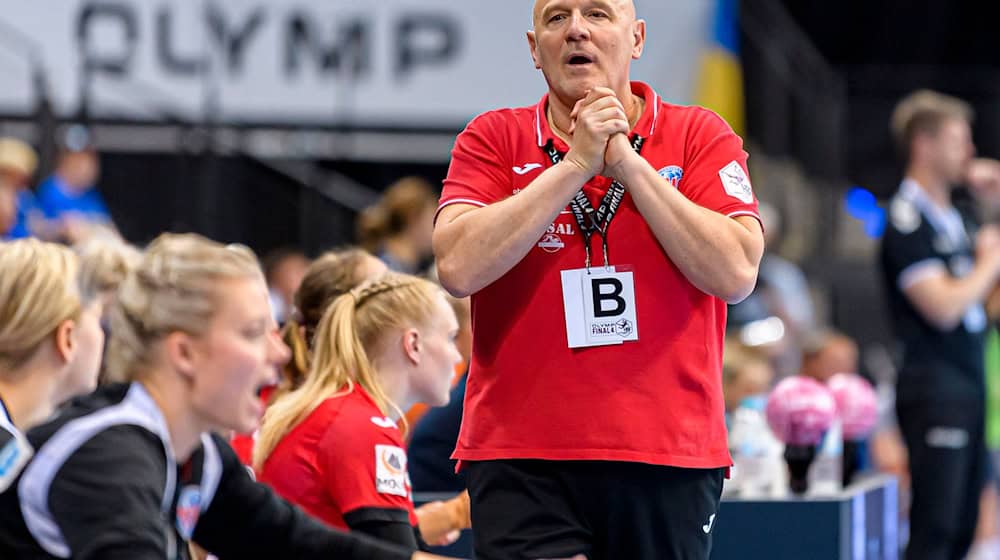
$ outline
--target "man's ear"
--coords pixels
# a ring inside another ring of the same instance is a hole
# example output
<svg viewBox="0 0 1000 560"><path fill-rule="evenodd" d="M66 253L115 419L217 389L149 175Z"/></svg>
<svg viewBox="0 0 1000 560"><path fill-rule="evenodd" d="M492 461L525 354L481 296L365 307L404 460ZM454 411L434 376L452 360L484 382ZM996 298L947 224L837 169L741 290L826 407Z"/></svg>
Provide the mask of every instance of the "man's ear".
<svg viewBox="0 0 1000 560"><path fill-rule="evenodd" d="M192 338L186 333L176 331L167 335L163 342L163 347L164 355L173 368L179 372L184 376L190 378L194 376L196 368L196 351Z"/></svg>
<svg viewBox="0 0 1000 560"><path fill-rule="evenodd" d="M530 52L535 69L541 69L541 65L539 60L537 46L537 41L534 30L530 30L526 32L526 36L529 46Z"/></svg>
<svg viewBox="0 0 1000 560"><path fill-rule="evenodd" d="M646 34L646 21L639 19L633 25L633 31L634 45L632 53L632 58L636 60L640 58L644 49Z"/></svg>
<svg viewBox="0 0 1000 560"><path fill-rule="evenodd" d="M419 333L416 328L411 328L404 331L401 342L404 354L412 365L416 366L420 364L421 356L421 342Z"/></svg>

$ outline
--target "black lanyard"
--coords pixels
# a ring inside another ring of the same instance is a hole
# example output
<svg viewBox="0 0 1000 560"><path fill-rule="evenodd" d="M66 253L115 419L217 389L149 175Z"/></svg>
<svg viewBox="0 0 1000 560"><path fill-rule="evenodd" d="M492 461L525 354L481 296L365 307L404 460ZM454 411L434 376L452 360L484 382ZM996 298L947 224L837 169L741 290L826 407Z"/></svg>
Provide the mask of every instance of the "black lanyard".
<svg viewBox="0 0 1000 560"><path fill-rule="evenodd" d="M617 180L613 180L596 211L582 189L577 192L569 205L584 238L586 253L585 267L589 270L592 262L590 241L595 232L599 233L602 239L602 249L605 267L609 267L608 246L608 231L611 223L624 197L626 188ZM550 139L543 149L550 159L553 165L558 164L566 154L557 151L554 145L554 141ZM645 139L635 133L631 140L632 148L640 154Z"/></svg>

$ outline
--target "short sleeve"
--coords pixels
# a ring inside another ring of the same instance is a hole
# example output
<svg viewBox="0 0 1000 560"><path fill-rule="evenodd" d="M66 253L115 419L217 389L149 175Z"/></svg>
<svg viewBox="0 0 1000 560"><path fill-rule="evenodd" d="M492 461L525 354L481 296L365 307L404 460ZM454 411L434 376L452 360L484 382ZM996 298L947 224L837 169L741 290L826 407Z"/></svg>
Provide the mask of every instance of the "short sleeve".
<svg viewBox="0 0 1000 560"><path fill-rule="evenodd" d="M890 205L888 222L883 240L883 264L889 277L900 290L905 290L926 277L948 273L946 265L934 248L932 228L922 219L919 210L905 200L895 199Z"/></svg>
<svg viewBox="0 0 1000 560"><path fill-rule="evenodd" d="M150 559L166 557L168 548L166 540L167 528L161 513L162 497L166 473L161 442L153 434L134 426L116 426L103 431L81 446L63 465L52 480L48 495L48 507L74 559Z"/></svg>
<svg viewBox="0 0 1000 560"><path fill-rule="evenodd" d="M756 198L753 191L747 166L748 155L743 149L743 141L720 116L705 109L693 108L696 112L688 132L688 147L683 178L679 185L682 194L698 205L730 217L745 215L759 218Z"/></svg>
<svg viewBox="0 0 1000 560"><path fill-rule="evenodd" d="M320 441L319 460L325 487L331 499L345 516L357 510L382 511L383 517L388 514L403 520L408 519L412 506L407 465L407 456L400 438L394 437L386 430L373 425L349 430L338 429L336 424L330 428ZM391 511L399 512L394 516Z"/></svg>
<svg viewBox="0 0 1000 560"><path fill-rule="evenodd" d="M451 160L448 172L444 182L439 208L458 203L486 206L509 196L511 189L510 166L510 138L505 137L507 127L503 117L504 112L494 111L480 116L473 120L457 138L451 154Z"/></svg>

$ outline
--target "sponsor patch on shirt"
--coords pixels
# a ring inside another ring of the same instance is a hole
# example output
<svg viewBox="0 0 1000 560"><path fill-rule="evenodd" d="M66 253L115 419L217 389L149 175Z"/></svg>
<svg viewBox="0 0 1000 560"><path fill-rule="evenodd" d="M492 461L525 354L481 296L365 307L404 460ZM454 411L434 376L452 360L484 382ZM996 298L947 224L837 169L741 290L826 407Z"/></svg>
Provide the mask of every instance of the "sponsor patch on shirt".
<svg viewBox="0 0 1000 560"><path fill-rule="evenodd" d="M663 168L658 171L658 174L669 182L673 187L678 188L680 182L683 177L683 169L680 167L675 165L671 165Z"/></svg>
<svg viewBox="0 0 1000 560"><path fill-rule="evenodd" d="M564 243L558 235L554 234L545 234L539 242L537 246L547 253L554 253L564 248Z"/></svg>
<svg viewBox="0 0 1000 560"><path fill-rule="evenodd" d="M200 488L195 485L187 485L181 491L177 502L176 513L176 524L178 531L182 538L189 541L191 539L201 512L201 495Z"/></svg>
<svg viewBox="0 0 1000 560"><path fill-rule="evenodd" d="M376 478L376 492L405 497L409 496L407 480L407 458L404 450L396 446L375 444Z"/></svg>
<svg viewBox="0 0 1000 560"><path fill-rule="evenodd" d="M719 171L719 175L725 190L727 194L745 203L749 204L753 202L753 196L752 187L749 179L742 167L735 159Z"/></svg>

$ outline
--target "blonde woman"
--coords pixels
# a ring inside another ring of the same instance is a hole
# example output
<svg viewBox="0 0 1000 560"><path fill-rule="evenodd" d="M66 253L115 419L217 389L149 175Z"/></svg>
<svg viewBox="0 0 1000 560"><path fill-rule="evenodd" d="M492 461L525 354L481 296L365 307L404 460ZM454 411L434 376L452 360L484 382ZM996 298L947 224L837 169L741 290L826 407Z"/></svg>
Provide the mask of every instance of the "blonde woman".
<svg viewBox="0 0 1000 560"><path fill-rule="evenodd" d="M81 291L78 281L79 268L76 256L64 247L31 238L0 244L0 491L6 490L31 456L32 450L22 432L46 419L59 404L73 396L88 392L95 387L105 338L99 324L103 303L92 290Z"/></svg>
<svg viewBox="0 0 1000 560"><path fill-rule="evenodd" d="M255 451L255 464L261 481L331 526L360 531L416 549L421 539L411 494L402 432L397 426L403 410L420 401L437 407L447 403L453 370L461 358L454 344L459 325L443 291L430 281L391 272L336 299L325 311L314 340L311 369L302 386L274 403L265 416ZM435 506L428 522L428 542L447 542L457 537L454 531L468 526L467 498L457 500L451 509Z"/></svg>
<svg viewBox="0 0 1000 560"><path fill-rule="evenodd" d="M266 285L254 255L246 248L221 245L193 235L165 235L155 240L122 284L112 314L108 358L113 371L132 383L105 387L65 408L59 416L28 433L37 453L17 480L17 491L0 494L0 558L184 559L188 556L185 541L194 540L210 552L224 558L383 558L395 560L418 558L407 550L327 529L254 482L226 443L212 430L253 430L263 410L256 391L275 380L277 368L289 355L278 338L269 307Z"/></svg>

